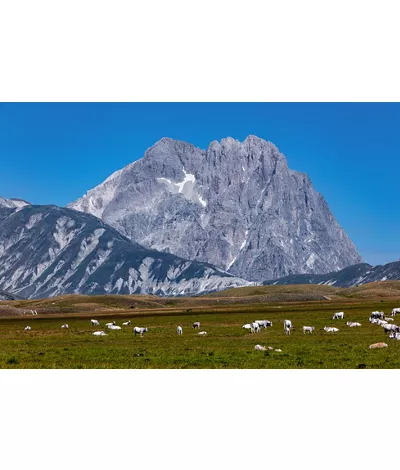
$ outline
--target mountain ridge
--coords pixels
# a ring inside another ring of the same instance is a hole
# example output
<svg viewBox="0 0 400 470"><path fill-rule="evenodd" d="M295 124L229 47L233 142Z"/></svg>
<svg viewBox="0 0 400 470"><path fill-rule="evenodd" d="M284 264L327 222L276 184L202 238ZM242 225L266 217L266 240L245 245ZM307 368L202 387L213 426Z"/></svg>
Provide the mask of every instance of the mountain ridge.
<svg viewBox="0 0 400 470"><path fill-rule="evenodd" d="M205 151L189 143L164 137L146 150L142 158L115 172L101 184L90 190L81 198L71 203L67 207L97 215L124 235L146 247L172 253L182 257L210 263L236 276L258 282L268 279L276 279L294 272L319 274L341 269L362 261L354 245L331 213L323 196L315 190L307 174L289 169L285 157L274 144L251 134L242 143L230 137L209 144Z"/></svg>
<svg viewBox="0 0 400 470"><path fill-rule="evenodd" d="M98 218L92 215L53 205L47 206L30 205L20 208L0 208L0 289L25 298L49 297L67 293L98 294L119 293L123 294L146 293L161 295L190 295L242 285L252 284L222 271L209 264L183 259L171 254L150 250L128 239Z"/></svg>

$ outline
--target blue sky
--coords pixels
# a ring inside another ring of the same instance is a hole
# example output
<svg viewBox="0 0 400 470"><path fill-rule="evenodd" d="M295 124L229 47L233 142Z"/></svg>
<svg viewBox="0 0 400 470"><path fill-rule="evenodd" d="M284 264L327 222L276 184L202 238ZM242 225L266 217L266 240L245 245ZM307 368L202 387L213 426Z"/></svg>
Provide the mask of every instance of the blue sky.
<svg viewBox="0 0 400 470"><path fill-rule="evenodd" d="M287 158L290 168L308 173L316 189L323 194L334 215L356 245L365 261L376 264L397 260L400 256L398 241L400 230L400 221L398 215L400 163L400 104L396 103L2 103L0 107L0 195L4 197L19 197L36 204L53 204L64 205L74 200L99 183L116 170L141 157L146 149L162 137L166 136L190 142L205 149L209 142L229 136L242 140L250 133L273 142Z"/></svg>

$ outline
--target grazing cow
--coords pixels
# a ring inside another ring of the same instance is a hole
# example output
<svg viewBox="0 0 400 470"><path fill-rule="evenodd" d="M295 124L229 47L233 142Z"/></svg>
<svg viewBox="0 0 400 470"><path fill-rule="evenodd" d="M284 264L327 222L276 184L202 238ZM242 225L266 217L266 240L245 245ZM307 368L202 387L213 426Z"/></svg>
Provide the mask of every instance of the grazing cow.
<svg viewBox="0 0 400 470"><path fill-rule="evenodd" d="M340 330L337 328L333 327L329 327L325 326L324 329L327 332L337 332Z"/></svg>
<svg viewBox="0 0 400 470"><path fill-rule="evenodd" d="M108 328L112 330L121 330L122 328L120 326L114 325L109 325Z"/></svg>
<svg viewBox="0 0 400 470"><path fill-rule="evenodd" d="M392 331L389 336L389 338L397 340L400 340L400 333L393 331Z"/></svg>
<svg viewBox="0 0 400 470"><path fill-rule="evenodd" d="M178 335L182 335L183 334L183 330L181 326L178 326L177 329L177 333Z"/></svg>
<svg viewBox="0 0 400 470"><path fill-rule="evenodd" d="M293 327L292 322L289 320L284 320L284 327L294 328Z"/></svg>
<svg viewBox="0 0 400 470"><path fill-rule="evenodd" d="M254 349L256 350L263 351L267 350L268 349L264 346L257 344Z"/></svg>
<svg viewBox="0 0 400 470"><path fill-rule="evenodd" d="M255 331L252 325L253 324L246 324L242 326L242 329L246 329L251 331L251 333L254 333Z"/></svg>
<svg viewBox="0 0 400 470"><path fill-rule="evenodd" d="M311 334L313 333L311 332L313 332L315 328L311 326L303 326L303 334L305 334L307 332Z"/></svg>
<svg viewBox="0 0 400 470"><path fill-rule="evenodd" d="M126 322L123 322L122 325L124 326L130 326L131 322L130 320Z"/></svg>
<svg viewBox="0 0 400 470"><path fill-rule="evenodd" d="M293 328L292 322L289 320L284 320L284 330L286 335L290 335Z"/></svg>
<svg viewBox="0 0 400 470"><path fill-rule="evenodd" d="M140 327L134 327L133 332L135 337L137 333L138 334L142 337L143 337L143 334L148 331L148 328Z"/></svg>
<svg viewBox="0 0 400 470"><path fill-rule="evenodd" d="M392 311L391 315L394 316L398 314L400 314L400 308L394 308Z"/></svg>
<svg viewBox="0 0 400 470"><path fill-rule="evenodd" d="M114 321L112 322L106 323L105 326L109 327L112 326L113 326L117 323Z"/></svg>
<svg viewBox="0 0 400 470"><path fill-rule="evenodd" d="M107 334L103 331L96 331L92 333L93 335L98 336L106 336Z"/></svg>
<svg viewBox="0 0 400 470"><path fill-rule="evenodd" d="M344 319L344 312L338 312L336 313L335 313L332 319L334 320L337 319Z"/></svg>
<svg viewBox="0 0 400 470"><path fill-rule="evenodd" d="M381 319L381 321L384 317L384 312L375 311L371 313L370 318L375 319Z"/></svg>
<svg viewBox="0 0 400 470"><path fill-rule="evenodd" d="M386 333L389 332L396 332L400 331L400 329L397 325L393 324L384 324L382 325L381 325Z"/></svg>
<svg viewBox="0 0 400 470"><path fill-rule="evenodd" d="M258 323L260 327L264 327L266 329L267 327L271 327L272 326L272 322L267 320L257 320L253 323Z"/></svg>
<svg viewBox="0 0 400 470"><path fill-rule="evenodd" d="M361 326L361 324L357 322L353 322L349 321L345 324L347 324L347 326L352 327L357 327Z"/></svg>
<svg viewBox="0 0 400 470"><path fill-rule="evenodd" d="M94 319L91 319L91 325L94 326L98 326L100 325L98 321Z"/></svg>
<svg viewBox="0 0 400 470"><path fill-rule="evenodd" d="M198 333L198 335L203 336L207 335L207 332L206 331L202 331Z"/></svg>
<svg viewBox="0 0 400 470"><path fill-rule="evenodd" d="M260 331L260 326L257 322L253 322L251 325L253 328L255 332L259 333Z"/></svg>
<svg viewBox="0 0 400 470"><path fill-rule="evenodd" d="M26 326L24 330L25 331L30 331L31 329L31 327L30 326Z"/></svg>
<svg viewBox="0 0 400 470"><path fill-rule="evenodd" d="M198 330L200 327L200 322L195 322L194 324L193 322L192 328L195 329L197 328Z"/></svg>
<svg viewBox="0 0 400 470"><path fill-rule="evenodd" d="M68 329L69 327L69 325L68 324L64 324L60 327L63 329Z"/></svg>

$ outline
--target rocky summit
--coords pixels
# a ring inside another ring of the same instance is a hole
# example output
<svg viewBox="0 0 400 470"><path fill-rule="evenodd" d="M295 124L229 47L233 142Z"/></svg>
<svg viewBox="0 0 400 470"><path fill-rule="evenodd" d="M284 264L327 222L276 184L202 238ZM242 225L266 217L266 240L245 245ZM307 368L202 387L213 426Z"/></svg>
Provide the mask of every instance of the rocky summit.
<svg viewBox="0 0 400 470"><path fill-rule="evenodd" d="M309 273L320 274L339 270L363 262L355 247L334 217L322 195L317 192L306 174L289 169L285 157L273 144L255 136L249 136L242 142L229 137L210 144L206 151L187 143L164 137L145 152L144 157L116 172L105 181L67 207L95 215L127 237L147 248L171 253L183 258L210 263L236 276L252 281L263 281L293 274Z"/></svg>

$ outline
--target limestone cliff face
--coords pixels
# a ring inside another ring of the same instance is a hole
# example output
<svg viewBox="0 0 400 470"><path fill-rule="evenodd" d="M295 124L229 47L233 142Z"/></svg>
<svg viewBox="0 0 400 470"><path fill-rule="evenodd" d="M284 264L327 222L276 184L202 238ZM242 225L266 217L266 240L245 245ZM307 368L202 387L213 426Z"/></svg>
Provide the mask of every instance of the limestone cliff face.
<svg viewBox="0 0 400 470"><path fill-rule="evenodd" d="M285 158L272 143L250 135L242 142L229 138L212 142L206 151L184 142L164 138L146 151L144 157L111 175L107 180L67 207L95 215L130 239L148 248L172 253L183 258L211 263L236 276L253 281L263 281L297 273L325 273L339 270L362 261L355 247L333 216L321 194L315 191L307 175L289 169Z"/></svg>

